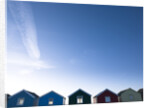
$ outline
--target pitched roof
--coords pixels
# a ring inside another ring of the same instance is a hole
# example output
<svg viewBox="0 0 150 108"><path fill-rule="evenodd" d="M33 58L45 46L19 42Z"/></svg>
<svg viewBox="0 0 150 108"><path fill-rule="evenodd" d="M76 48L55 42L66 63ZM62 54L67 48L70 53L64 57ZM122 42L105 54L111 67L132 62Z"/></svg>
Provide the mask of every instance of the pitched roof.
<svg viewBox="0 0 150 108"><path fill-rule="evenodd" d="M39 98L39 96L33 92L27 91L28 92L37 98Z"/></svg>
<svg viewBox="0 0 150 108"><path fill-rule="evenodd" d="M143 88L142 88L137 91L138 92L143 92Z"/></svg>
<svg viewBox="0 0 150 108"><path fill-rule="evenodd" d="M97 97L102 94L106 91L108 91L116 95L118 95L112 91L108 89L106 89L96 95L95 97L94 95L94 98Z"/></svg>
<svg viewBox="0 0 150 108"><path fill-rule="evenodd" d="M53 92L54 93L64 98L65 100L65 97L56 92L52 90L52 91L49 92L39 97L42 97Z"/></svg>
<svg viewBox="0 0 150 108"><path fill-rule="evenodd" d="M28 94L29 95L34 98L38 98L38 94L37 96L35 93L22 89L24 90L22 90L11 96L9 97L11 98L16 95L22 92L24 92Z"/></svg>
<svg viewBox="0 0 150 108"><path fill-rule="evenodd" d="M90 96L92 96L90 94L81 89L79 89L77 90L68 96L69 97L76 93L76 92L81 91Z"/></svg>
<svg viewBox="0 0 150 108"><path fill-rule="evenodd" d="M121 94L129 90L135 91L136 93L136 91L131 88L129 88L124 90L123 90L118 93L118 96L121 96Z"/></svg>

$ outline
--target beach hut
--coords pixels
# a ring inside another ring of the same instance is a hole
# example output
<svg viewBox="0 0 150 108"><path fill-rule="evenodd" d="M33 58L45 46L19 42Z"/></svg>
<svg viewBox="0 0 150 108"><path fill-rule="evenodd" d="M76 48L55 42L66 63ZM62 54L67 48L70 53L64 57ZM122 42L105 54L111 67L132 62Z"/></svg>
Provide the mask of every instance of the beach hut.
<svg viewBox="0 0 150 108"><path fill-rule="evenodd" d="M9 94L5 94L5 102L6 100L5 104L6 102L5 107L7 108L8 106L8 102L11 95Z"/></svg>
<svg viewBox="0 0 150 108"><path fill-rule="evenodd" d="M23 90L9 97L8 103L8 107L25 107L32 106L36 106L38 102L38 95L35 94L35 93L25 90Z"/></svg>
<svg viewBox="0 0 150 108"><path fill-rule="evenodd" d="M5 94L5 100L8 101L11 95L9 94Z"/></svg>
<svg viewBox="0 0 150 108"><path fill-rule="evenodd" d="M59 105L64 105L65 103L65 99L66 101L65 97L53 91L49 91L51 92L45 94L39 98L39 104L37 105L42 106L46 106Z"/></svg>
<svg viewBox="0 0 150 108"><path fill-rule="evenodd" d="M130 88L125 90L124 90L118 93L119 99L120 102L124 102L137 101L142 101L142 99L141 94Z"/></svg>
<svg viewBox="0 0 150 108"><path fill-rule="evenodd" d="M86 92L81 89L79 89L70 95L69 96L69 104L90 104L91 102L91 95L90 94Z"/></svg>
<svg viewBox="0 0 150 108"><path fill-rule="evenodd" d="M142 88L138 90L138 94L139 92L141 94L142 102L143 100L143 88Z"/></svg>
<svg viewBox="0 0 150 108"><path fill-rule="evenodd" d="M114 102L118 102L118 95L110 90L109 89L105 89L105 90L99 93L95 96L94 96L93 100L94 98L94 103L107 103Z"/></svg>

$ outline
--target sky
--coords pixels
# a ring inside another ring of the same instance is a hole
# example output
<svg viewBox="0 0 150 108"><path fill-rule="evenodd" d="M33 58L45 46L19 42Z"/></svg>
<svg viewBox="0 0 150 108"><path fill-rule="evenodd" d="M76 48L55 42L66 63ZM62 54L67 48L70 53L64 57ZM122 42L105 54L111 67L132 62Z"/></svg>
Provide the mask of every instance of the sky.
<svg viewBox="0 0 150 108"><path fill-rule="evenodd" d="M31 2L9 1L7 7L7 62L6 85L6 93L13 94L23 89L25 89L37 93L39 96L53 90L66 97L75 91L80 88L84 90L93 96L107 88L117 93L122 90L129 88L132 88L136 90L143 88L143 7L112 6L96 5L76 4Z"/></svg>

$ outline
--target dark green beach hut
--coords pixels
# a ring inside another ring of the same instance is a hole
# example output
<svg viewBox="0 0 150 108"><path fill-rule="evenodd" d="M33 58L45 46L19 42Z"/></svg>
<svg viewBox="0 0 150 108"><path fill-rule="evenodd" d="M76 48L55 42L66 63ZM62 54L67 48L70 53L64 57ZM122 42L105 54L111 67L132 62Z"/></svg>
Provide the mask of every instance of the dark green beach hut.
<svg viewBox="0 0 150 108"><path fill-rule="evenodd" d="M90 104L91 102L91 95L90 94L86 92L81 89L79 89L70 95L69 96L69 104Z"/></svg>

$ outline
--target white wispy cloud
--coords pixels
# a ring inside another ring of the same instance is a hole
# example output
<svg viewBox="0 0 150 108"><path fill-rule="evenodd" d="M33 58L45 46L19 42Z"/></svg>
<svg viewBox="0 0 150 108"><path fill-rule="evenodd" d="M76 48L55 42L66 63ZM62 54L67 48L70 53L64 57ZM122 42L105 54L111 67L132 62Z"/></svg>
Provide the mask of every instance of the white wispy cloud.
<svg viewBox="0 0 150 108"><path fill-rule="evenodd" d="M18 32L15 32L9 33L8 39L11 36L14 41L15 42L17 42L15 38L19 38L17 37L20 36L22 40L23 46L19 43L14 43L19 46L21 46L19 47L25 47L27 54L23 51L17 50L11 46L15 45L12 42L8 47L12 50L8 50L7 59L7 61L8 73L21 74L29 74L44 69L51 69L55 68L54 66L40 59L40 50L38 44L37 34L34 18L32 11L32 7L28 4L30 3L15 1L9 1L8 4L8 8L10 11L12 16L15 23L16 24L9 24L10 29L13 27L18 28L16 29L12 29L19 31L19 35ZM11 49L12 48L14 49Z"/></svg>
<svg viewBox="0 0 150 108"><path fill-rule="evenodd" d="M30 59L27 55L23 54L13 53L9 53L8 56L7 60L8 74L12 73L16 74L15 73L19 74L17 73L22 74L29 74L34 72L39 71L43 69L53 69L56 67L52 65L50 65L47 63L41 60Z"/></svg>
<svg viewBox="0 0 150 108"><path fill-rule="evenodd" d="M20 33L20 35L22 38L23 43L27 51L30 56L31 57L35 59L39 59L40 57L40 51L38 46L37 37L37 33L34 21L34 19L31 6L29 4L21 2L8 2L8 6L10 10L14 20L15 20L16 24L17 27Z"/></svg>

